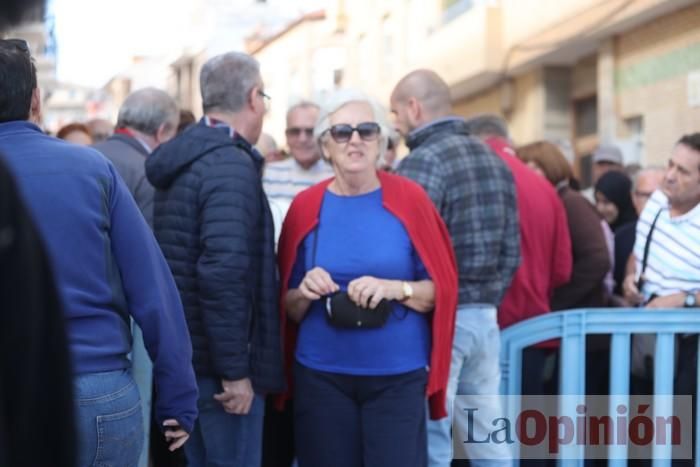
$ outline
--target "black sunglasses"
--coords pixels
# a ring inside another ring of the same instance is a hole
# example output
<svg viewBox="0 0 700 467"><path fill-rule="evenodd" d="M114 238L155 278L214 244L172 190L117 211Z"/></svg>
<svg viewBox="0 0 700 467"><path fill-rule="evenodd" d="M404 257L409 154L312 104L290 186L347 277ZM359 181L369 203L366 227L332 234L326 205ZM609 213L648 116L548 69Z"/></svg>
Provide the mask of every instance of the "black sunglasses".
<svg viewBox="0 0 700 467"><path fill-rule="evenodd" d="M286 137L291 137L298 138L303 132L307 138L311 138L313 136L314 128L294 127L290 127L285 130Z"/></svg>
<svg viewBox="0 0 700 467"><path fill-rule="evenodd" d="M363 122L354 127L348 124L337 124L332 126L327 130L336 143L346 143L351 140L353 132L357 131L358 135L362 140L367 142L376 140L381 131L379 124L372 122Z"/></svg>
<svg viewBox="0 0 700 467"><path fill-rule="evenodd" d="M0 39L0 46L11 46L28 55L31 55L28 43L22 39L17 39L11 38L13 39Z"/></svg>

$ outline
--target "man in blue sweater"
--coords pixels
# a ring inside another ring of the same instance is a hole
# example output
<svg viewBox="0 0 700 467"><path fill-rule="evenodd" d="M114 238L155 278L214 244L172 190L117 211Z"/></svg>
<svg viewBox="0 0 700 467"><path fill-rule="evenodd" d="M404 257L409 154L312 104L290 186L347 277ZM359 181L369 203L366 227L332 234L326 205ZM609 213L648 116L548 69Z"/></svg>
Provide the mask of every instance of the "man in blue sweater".
<svg viewBox="0 0 700 467"><path fill-rule="evenodd" d="M197 416L197 390L191 363L191 344L176 286L156 241L123 182L109 161L93 149L73 145L45 135L35 123L40 115L40 100L35 67L25 42L4 39L0 43L0 150L5 156L48 249L64 309L72 360L79 443L79 466L90 464L128 466L136 465L142 448L143 428L139 395L131 374L129 316L133 317L142 329L146 345L154 364L155 381L159 391L156 412L172 450L185 444Z"/></svg>

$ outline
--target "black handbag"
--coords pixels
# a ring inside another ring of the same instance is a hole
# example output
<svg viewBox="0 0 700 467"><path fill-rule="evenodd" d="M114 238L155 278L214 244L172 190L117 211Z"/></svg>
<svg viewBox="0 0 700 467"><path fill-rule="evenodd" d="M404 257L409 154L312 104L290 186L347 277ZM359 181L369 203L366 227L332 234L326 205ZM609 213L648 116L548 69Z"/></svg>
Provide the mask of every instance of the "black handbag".
<svg viewBox="0 0 700 467"><path fill-rule="evenodd" d="M386 323L390 313L392 312L393 306L388 300L382 299L375 309L368 308L364 308L354 303L346 292L337 292L333 294L325 297L326 318L328 323L333 326L338 328L353 329L364 329L379 328L383 327ZM316 254L318 238L318 226L314 232L314 237L312 249L312 268L316 266Z"/></svg>
<svg viewBox="0 0 700 467"><path fill-rule="evenodd" d="M335 327L342 328L358 328L362 329L379 328L384 326L392 310L392 306L390 302L383 298L374 309L360 307L352 301L346 292L337 292L334 294L326 297L326 318L329 324Z"/></svg>

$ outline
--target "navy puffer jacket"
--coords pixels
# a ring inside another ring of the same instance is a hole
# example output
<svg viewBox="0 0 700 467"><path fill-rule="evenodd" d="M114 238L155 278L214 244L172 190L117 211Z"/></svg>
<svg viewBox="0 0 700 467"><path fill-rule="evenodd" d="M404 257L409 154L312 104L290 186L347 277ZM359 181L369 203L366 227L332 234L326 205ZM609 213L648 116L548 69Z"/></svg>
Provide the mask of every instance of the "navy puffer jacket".
<svg viewBox="0 0 700 467"><path fill-rule="evenodd" d="M154 232L175 278L184 307L193 345L193 366L198 375L234 380L250 377L257 393L278 392L283 386L280 324L277 304L278 290L276 265L274 253L274 230L270 209L261 186L262 158L245 139L237 135L232 139L226 129L209 127L203 121L158 148L146 161L147 178L156 189L154 205Z"/></svg>

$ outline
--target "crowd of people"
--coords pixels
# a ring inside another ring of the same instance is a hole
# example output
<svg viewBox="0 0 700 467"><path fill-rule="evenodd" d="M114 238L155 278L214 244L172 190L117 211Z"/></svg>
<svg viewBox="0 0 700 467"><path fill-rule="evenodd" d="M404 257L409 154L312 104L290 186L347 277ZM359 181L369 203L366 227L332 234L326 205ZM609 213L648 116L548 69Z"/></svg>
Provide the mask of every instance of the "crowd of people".
<svg viewBox="0 0 700 467"><path fill-rule="evenodd" d="M666 167L625 168L620 149L602 144L593 154L593 189L580 192L571 163L556 142L542 140L516 147L504 119L494 115L455 116L448 86L435 71L418 69L401 78L388 98L388 109L360 90L339 89L318 102L303 100L288 108L285 131L287 154L262 129L269 98L257 61L249 55L232 51L206 61L200 75L203 116L198 122L162 89L136 89L124 100L114 129L105 121L67 124L54 138L41 129L41 101L33 59L23 40L0 40L0 302L3 308L3 361L0 394L0 465L138 465L149 453L154 465L302 467L449 466L452 461L451 428L455 396L496 395L499 391L500 329L551 311L601 307L693 308L700 298L700 132L678 137ZM524 351L523 394L556 394L557 342L545 342ZM605 338L588 341L587 392L606 395L610 347ZM694 394L697 336L682 336L677 391ZM465 446L472 465L513 465L507 444L476 443ZM15 440L56 436L50 461ZM46 417L60 417L60 434L42 432L26 421L41 409ZM641 366L634 370L641 381L649 381L651 353L640 341ZM47 397L36 392L49 386L54 404L47 410L33 404ZM136 368L146 369L148 389L144 390ZM399 160L396 155L402 139L409 153Z"/></svg>

